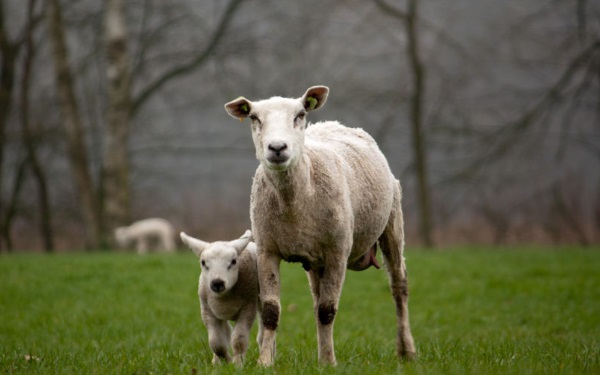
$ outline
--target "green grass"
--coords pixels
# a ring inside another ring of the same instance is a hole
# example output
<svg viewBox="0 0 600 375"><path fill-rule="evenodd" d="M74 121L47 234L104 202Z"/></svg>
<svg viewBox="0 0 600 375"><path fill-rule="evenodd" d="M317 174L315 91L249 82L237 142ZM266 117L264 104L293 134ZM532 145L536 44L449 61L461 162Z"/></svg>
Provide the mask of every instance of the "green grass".
<svg viewBox="0 0 600 375"><path fill-rule="evenodd" d="M282 264L282 311L275 370L257 368L258 350L253 336L243 373L310 374L314 373L367 374L407 373L412 374L600 374L600 250L566 249L561 250L520 248L509 250L458 249L446 251L407 251L411 296L410 303L411 323L420 358L413 363L402 363L395 356L395 319L385 271L348 272L335 328L337 368L321 367L317 364L316 331L306 277L300 265ZM144 374L241 373L232 365L212 366L206 332L201 322L196 292L199 269L195 255L186 252L173 255L152 255L141 257L134 254L106 253L58 255L24 254L0 256L0 373L83 374Z"/></svg>

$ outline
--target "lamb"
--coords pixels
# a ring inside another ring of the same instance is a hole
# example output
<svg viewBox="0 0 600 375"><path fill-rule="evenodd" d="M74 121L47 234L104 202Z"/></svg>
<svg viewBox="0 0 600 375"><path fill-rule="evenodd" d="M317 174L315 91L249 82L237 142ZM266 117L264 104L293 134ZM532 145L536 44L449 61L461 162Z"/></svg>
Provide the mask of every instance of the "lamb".
<svg viewBox="0 0 600 375"><path fill-rule="evenodd" d="M200 258L201 272L198 291L201 309L201 315L208 332L209 344L213 353L213 365L223 360L230 363L229 346L230 342L233 349L233 363L239 365L243 363L248 344L251 329L260 307L258 285L256 245L251 240L251 232L247 231L239 239L227 242L220 241L209 243L191 237L182 232L180 235L183 242L193 250L196 255ZM260 347L262 339L262 325L259 318L259 327L257 339ZM232 333L228 320L236 322Z"/></svg>
<svg viewBox="0 0 600 375"><path fill-rule="evenodd" d="M225 108L232 117L242 120L248 116L251 121L252 136L259 162L252 184L250 209L252 232L258 248L258 271L264 333L258 361L259 365L270 366L274 363L276 330L280 320L280 261L300 262L306 271L312 295L317 330L319 363L336 365L333 337L333 327L346 270L362 270L372 266L379 267L376 258L377 245L382 250L397 314L397 353L400 358L411 359L416 353L408 317L408 285L405 261L403 257L404 235L400 183L393 175L384 156L373 139L361 129L348 128L336 122L322 122L307 126L306 114L325 105L329 90L326 86L313 86L297 99L277 97L254 102L242 97L225 104Z"/></svg>
<svg viewBox="0 0 600 375"><path fill-rule="evenodd" d="M156 248L162 250L169 252L175 251L175 232L172 226L167 220L159 218L150 218L135 222L128 226L115 228L114 234L117 244L122 247L128 246L135 241L138 254L144 254L148 252L152 241L157 241Z"/></svg>

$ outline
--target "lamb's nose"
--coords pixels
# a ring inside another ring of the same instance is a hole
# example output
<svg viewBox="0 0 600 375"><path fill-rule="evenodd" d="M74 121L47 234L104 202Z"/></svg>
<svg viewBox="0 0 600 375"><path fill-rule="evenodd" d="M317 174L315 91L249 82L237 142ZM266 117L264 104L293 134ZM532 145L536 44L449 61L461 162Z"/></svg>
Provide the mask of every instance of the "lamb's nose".
<svg viewBox="0 0 600 375"><path fill-rule="evenodd" d="M211 282L210 287L213 292L219 293L225 290L225 284L223 280L219 279L216 279Z"/></svg>
<svg viewBox="0 0 600 375"><path fill-rule="evenodd" d="M268 145L268 149L278 155L287 148L287 144L284 142L273 142Z"/></svg>

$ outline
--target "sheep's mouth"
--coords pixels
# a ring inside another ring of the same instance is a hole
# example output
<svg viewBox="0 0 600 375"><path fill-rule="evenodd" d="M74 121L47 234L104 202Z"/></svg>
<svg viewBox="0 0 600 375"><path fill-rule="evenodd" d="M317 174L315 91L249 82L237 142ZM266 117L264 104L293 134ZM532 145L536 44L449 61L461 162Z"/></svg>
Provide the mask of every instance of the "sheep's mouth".
<svg viewBox="0 0 600 375"><path fill-rule="evenodd" d="M266 159L268 168L270 169L275 170L283 170L287 168L288 167L290 158L286 155L273 153L273 154L268 155Z"/></svg>

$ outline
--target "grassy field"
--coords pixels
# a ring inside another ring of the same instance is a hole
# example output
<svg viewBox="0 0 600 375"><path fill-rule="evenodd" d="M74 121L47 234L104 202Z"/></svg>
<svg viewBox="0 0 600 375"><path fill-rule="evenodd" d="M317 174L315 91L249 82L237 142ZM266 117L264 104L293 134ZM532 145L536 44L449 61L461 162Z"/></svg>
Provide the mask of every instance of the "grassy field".
<svg viewBox="0 0 600 375"><path fill-rule="evenodd" d="M411 294L410 307L412 328L419 354L418 361L401 363L395 358L395 318L385 272L372 269L348 273L335 328L337 368L321 367L317 365L316 332L306 277L300 265L282 264L282 317L278 338L278 350L275 368L266 370L256 367L258 352L253 336L243 373L310 374L314 373L367 374L405 373L410 374L600 374L600 249L563 249L559 250L520 248L507 250L459 249L443 251L407 250ZM240 373L233 365L212 366L205 330L201 322L196 292L199 266L191 251L173 255L152 255L140 257L134 254L106 253L52 255L32 254L0 256L0 373L85 374L167 374Z"/></svg>

